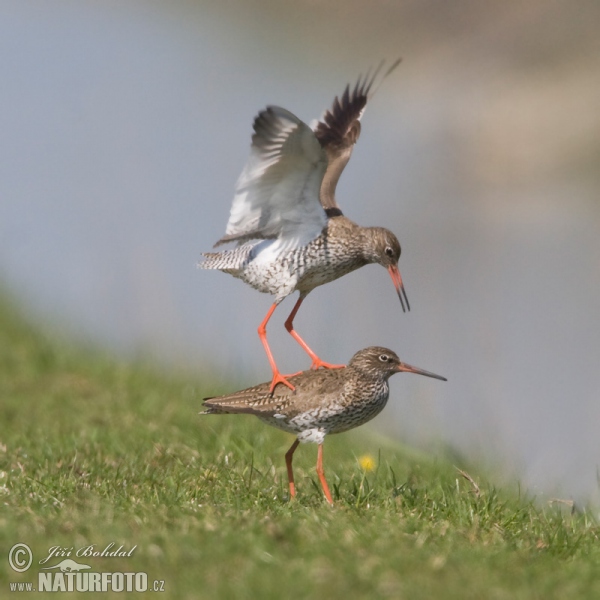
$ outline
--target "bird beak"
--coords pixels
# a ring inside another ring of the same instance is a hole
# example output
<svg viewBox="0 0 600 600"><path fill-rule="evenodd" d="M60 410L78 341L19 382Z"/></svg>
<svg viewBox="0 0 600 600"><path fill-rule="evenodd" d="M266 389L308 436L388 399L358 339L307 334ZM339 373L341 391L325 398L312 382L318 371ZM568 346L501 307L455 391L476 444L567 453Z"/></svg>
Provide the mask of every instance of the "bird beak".
<svg viewBox="0 0 600 600"><path fill-rule="evenodd" d="M406 308L407 308L410 312L410 307L399 270L396 265L392 265L387 269L390 275L395 287L402 306L403 311L406 312ZM406 307L405 309L405 305L404 301L406 301Z"/></svg>
<svg viewBox="0 0 600 600"><path fill-rule="evenodd" d="M400 362L397 367L397 372L408 372L417 374L429 377L438 379L443 381L447 381L446 378L425 370L412 366L402 362Z"/></svg>

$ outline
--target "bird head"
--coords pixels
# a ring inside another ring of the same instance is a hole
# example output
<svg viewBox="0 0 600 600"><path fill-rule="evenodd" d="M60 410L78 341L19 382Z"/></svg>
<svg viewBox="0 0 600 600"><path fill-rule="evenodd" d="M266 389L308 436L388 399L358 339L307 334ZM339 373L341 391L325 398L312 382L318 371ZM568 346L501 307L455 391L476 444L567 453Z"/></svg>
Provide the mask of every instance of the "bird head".
<svg viewBox="0 0 600 600"><path fill-rule="evenodd" d="M369 263L378 263L388 270L396 290L402 306L403 311L411 310L398 267L398 263L401 253L401 247L396 235L387 229L379 227L370 227L365 230L366 236L366 240L364 252L365 258Z"/></svg>
<svg viewBox="0 0 600 600"><path fill-rule="evenodd" d="M355 369L363 373L378 374L387 380L392 375L399 372L408 372L447 381L447 379L428 371L410 365L401 361L395 352L389 349L382 347L369 347L356 353L349 362L348 367Z"/></svg>

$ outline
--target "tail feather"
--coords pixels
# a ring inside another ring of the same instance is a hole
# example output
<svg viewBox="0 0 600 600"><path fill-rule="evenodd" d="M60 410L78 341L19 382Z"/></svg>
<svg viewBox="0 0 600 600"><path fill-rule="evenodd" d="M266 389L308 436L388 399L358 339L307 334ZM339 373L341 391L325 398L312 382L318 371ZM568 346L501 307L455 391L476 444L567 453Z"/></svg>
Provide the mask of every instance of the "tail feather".
<svg viewBox="0 0 600 600"><path fill-rule="evenodd" d="M220 414L231 414L226 411L217 409L215 408L207 408L207 409L198 413L199 415Z"/></svg>
<svg viewBox="0 0 600 600"><path fill-rule="evenodd" d="M223 409L216 405L211 405L211 400L218 400L218 397L207 397L203 399L203 404L204 410L197 414L203 415L212 414L231 414L228 410Z"/></svg>
<svg viewBox="0 0 600 600"><path fill-rule="evenodd" d="M247 246L241 246L233 249L220 252L210 252L202 253L204 260L198 263L197 267L201 269L213 269L225 271L235 271L243 268L250 255L251 247Z"/></svg>

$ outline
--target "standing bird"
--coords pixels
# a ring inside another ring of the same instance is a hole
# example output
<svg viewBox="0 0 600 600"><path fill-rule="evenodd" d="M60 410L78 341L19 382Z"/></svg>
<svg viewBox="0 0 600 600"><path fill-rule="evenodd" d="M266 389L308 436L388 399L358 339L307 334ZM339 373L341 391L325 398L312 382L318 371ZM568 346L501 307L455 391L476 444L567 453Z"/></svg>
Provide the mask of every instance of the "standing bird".
<svg viewBox="0 0 600 600"><path fill-rule="evenodd" d="M312 129L290 112L277 106L269 106L255 118L250 157L238 181L225 234L214 246L229 242L239 243L235 249L202 254L205 258L198 266L203 269L217 269L241 279L259 291L275 295L275 301L257 330L273 371L271 392L279 382L293 389L293 385L279 372L266 338L266 326L275 309L282 300L297 290L300 295L284 326L311 358L313 369L343 367L322 361L293 328L293 320L305 297L316 287L334 280L367 264L378 263L387 269L396 288L403 310L410 309L398 267L401 248L396 236L389 230L379 227L361 227L344 216L336 201L335 190L340 176L350 157L361 130L360 120L383 62L373 75L358 80L353 90L348 85L340 99L336 97L332 107ZM399 59L388 69L382 80L400 63Z"/></svg>
<svg viewBox="0 0 600 600"><path fill-rule="evenodd" d="M204 399L205 411L199 414L253 414L264 422L298 436L285 456L291 497L296 495L292 466L292 456L300 442L311 442L319 444L316 470L328 503L333 502L323 471L323 444L326 434L340 433L362 425L373 418L383 410L389 397L388 378L397 372L410 372L446 381L444 377L403 363L393 351L382 347L369 347L356 353L345 368L320 371L308 370L289 377L295 388L295 393L284 385L277 385L273 393L268 382L225 396Z"/></svg>

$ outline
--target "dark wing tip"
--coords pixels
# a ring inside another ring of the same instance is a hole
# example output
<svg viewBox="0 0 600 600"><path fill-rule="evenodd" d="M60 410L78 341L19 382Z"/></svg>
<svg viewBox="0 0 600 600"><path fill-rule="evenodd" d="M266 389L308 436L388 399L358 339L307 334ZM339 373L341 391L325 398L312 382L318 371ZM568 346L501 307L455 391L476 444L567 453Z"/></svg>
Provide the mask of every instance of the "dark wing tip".
<svg viewBox="0 0 600 600"><path fill-rule="evenodd" d="M252 137L252 145L264 149L273 145L273 140L276 139L280 130L280 127L277 121L276 107L269 106L258 113L254 120L253 125L254 133Z"/></svg>
<svg viewBox="0 0 600 600"><path fill-rule="evenodd" d="M359 120L368 98L368 90L363 83L359 87L359 81L351 92L348 85L341 97L335 97L331 109L326 111L322 119L315 128L315 135L322 147L335 146L342 147L353 145L357 140L360 129L352 126Z"/></svg>
<svg viewBox="0 0 600 600"><path fill-rule="evenodd" d="M337 210L341 214L335 198L335 192L338 180L350 158L354 146L360 137L361 129L360 120L368 100L372 97L383 80L400 64L401 60L397 59L387 70L375 88L373 87L386 61L381 61L374 71L369 70L364 77L360 76L352 88L348 83L341 96L335 96L331 109L327 110L314 129L315 135L321 146L326 152L328 160L328 166L324 176L320 192L320 202L326 210Z"/></svg>
<svg viewBox="0 0 600 600"><path fill-rule="evenodd" d="M266 156L276 157L280 150L281 145L292 130L301 125L301 121L291 112L281 107L274 105L270 105L258 113L253 122L253 127L254 133L252 137L252 145L264 152Z"/></svg>
<svg viewBox="0 0 600 600"><path fill-rule="evenodd" d="M330 109L326 111L322 119L315 128L315 135L323 147L333 145L341 147L347 147L355 144L360 134L360 126L359 121L368 101L374 94L389 74L393 72L403 59L398 58L386 71L375 88L373 86L386 62L382 60L374 71L369 70L364 77L360 76L352 89L349 83L340 97L336 96Z"/></svg>

